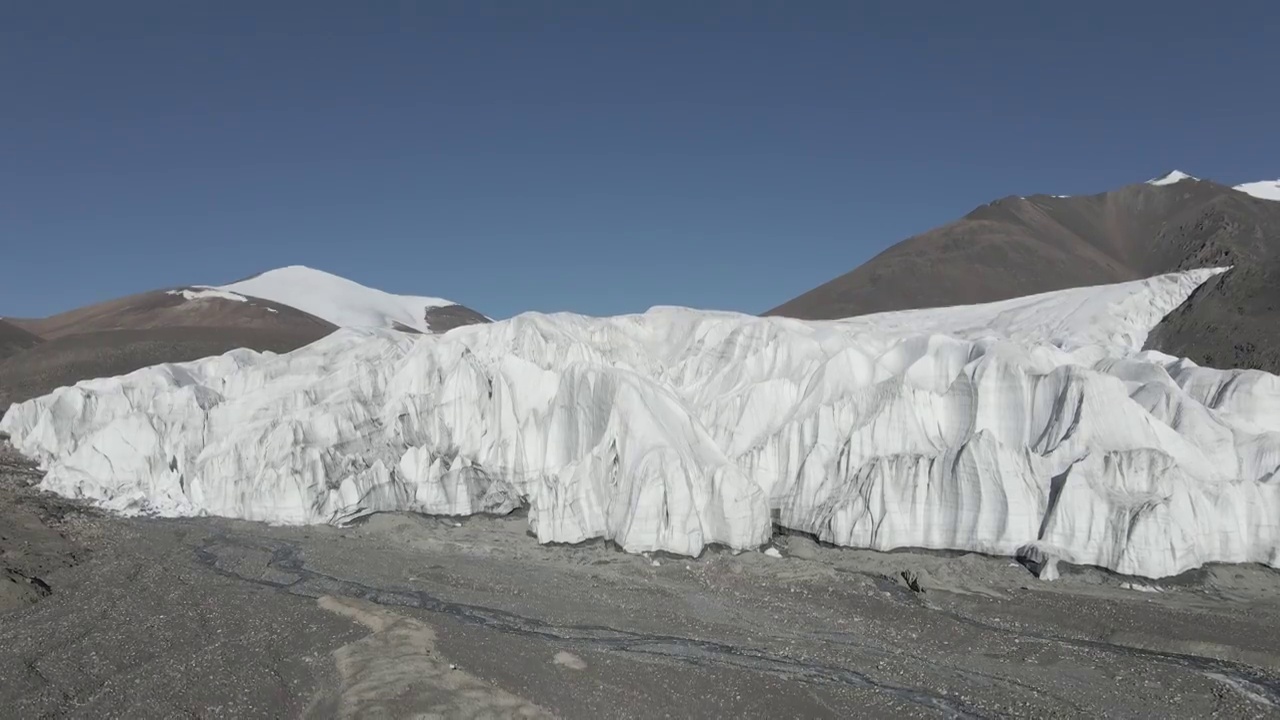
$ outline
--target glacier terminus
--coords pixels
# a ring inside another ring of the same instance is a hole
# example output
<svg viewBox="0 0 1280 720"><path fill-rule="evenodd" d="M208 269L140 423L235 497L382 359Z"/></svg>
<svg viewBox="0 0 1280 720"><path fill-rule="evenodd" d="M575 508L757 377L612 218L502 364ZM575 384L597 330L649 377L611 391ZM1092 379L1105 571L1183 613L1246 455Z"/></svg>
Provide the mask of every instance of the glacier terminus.
<svg viewBox="0 0 1280 720"><path fill-rule="evenodd" d="M907 547L960 550L1097 566L1158 579L1212 562L1257 562L1280 568L1280 378L1257 370L1217 370L1141 348L1149 330L1219 268L1171 274L1123 284L1070 289L982 305L886 313L836 321L808 321L659 307L642 314L607 318L528 313L489 325L465 326L437 336L348 327L294 352L280 355L241 350L189 363L157 365L120 377L89 380L13 406L0 423L18 450L42 463L45 489L124 513L182 516L216 515L285 524L344 523L371 513L400 510L445 515L504 513L527 506L530 530L544 543L610 540L625 550L698 556L709 544L749 550L768 543L777 525L836 545L884 550Z"/></svg>

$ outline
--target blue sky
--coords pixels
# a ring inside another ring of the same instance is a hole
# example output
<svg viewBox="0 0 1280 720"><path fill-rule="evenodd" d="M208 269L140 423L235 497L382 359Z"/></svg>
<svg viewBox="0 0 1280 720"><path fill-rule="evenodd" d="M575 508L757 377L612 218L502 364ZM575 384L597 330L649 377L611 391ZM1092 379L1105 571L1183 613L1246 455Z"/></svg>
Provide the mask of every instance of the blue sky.
<svg viewBox="0 0 1280 720"><path fill-rule="evenodd" d="M524 2L62 2L0 3L0 315L38 316L161 285L226 282L283 264L307 264L391 291L448 296L496 317L531 309L610 314L669 304L760 312L852 268L894 242L957 217L983 202L1011 194L1100 192L1175 168L1231 184L1280 177L1279 3L1122 3Z"/></svg>

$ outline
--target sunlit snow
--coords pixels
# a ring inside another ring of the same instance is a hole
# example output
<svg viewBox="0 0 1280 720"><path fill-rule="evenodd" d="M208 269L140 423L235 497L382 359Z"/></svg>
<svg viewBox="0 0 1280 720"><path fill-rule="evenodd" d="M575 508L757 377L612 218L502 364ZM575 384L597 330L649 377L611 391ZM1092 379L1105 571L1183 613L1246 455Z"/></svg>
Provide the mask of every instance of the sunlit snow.
<svg viewBox="0 0 1280 720"><path fill-rule="evenodd" d="M1161 177L1155 178L1148 180L1146 184L1158 186L1170 185L1185 180L1199 180L1197 178L1178 170L1174 170Z"/></svg>
<svg viewBox="0 0 1280 720"><path fill-rule="evenodd" d="M442 298L397 295L374 289L335 275L303 266L290 266L269 271L242 281L223 286L219 289L269 300L298 309L344 328L391 328L402 326L425 333L431 331L424 315L427 309L456 304Z"/></svg>
<svg viewBox="0 0 1280 720"><path fill-rule="evenodd" d="M238 294L217 289L200 286L199 287L166 291L170 295L178 295L187 300L210 299L220 299L238 302L247 302L246 298Z"/></svg>
<svg viewBox="0 0 1280 720"><path fill-rule="evenodd" d="M1039 557L1102 566L1129 574L1160 578L1213 561L1280 564L1280 378L1260 371L1210 369L1140 348L1149 329L1215 271L1195 271L1117 285L1070 290L985 305L883 314L842 321L810 322L668 308L613 318L533 314L429 337L377 330L343 330L286 356L245 351L88 382L12 407L0 427L49 470L42 487L128 513L209 514L285 523L340 523L371 512L397 510L456 515L529 508L529 527L543 543L608 538L629 551L697 555L709 544L758 549L770 541L774 522L838 545L879 549L920 547Z"/></svg>
<svg viewBox="0 0 1280 720"><path fill-rule="evenodd" d="M1280 180L1274 180L1272 181L1262 181L1242 184L1235 186L1235 189L1255 197L1268 200L1280 201Z"/></svg>

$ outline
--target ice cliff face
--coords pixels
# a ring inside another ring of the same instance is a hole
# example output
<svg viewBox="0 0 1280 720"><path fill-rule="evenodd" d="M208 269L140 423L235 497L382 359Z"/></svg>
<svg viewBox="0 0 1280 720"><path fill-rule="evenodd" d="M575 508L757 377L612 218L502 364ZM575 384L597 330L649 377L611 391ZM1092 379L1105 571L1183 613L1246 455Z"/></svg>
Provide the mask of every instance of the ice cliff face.
<svg viewBox="0 0 1280 720"><path fill-rule="evenodd" d="M1148 329L1215 271L1197 271L1119 285L1077 289L979 306L903 312L831 322L806 322L667 308L616 318L529 314L491 325L467 327L436 337L347 329L285 356L240 351L191 363L151 367L123 377L89 381L13 407L0 424L20 448L49 469L43 487L65 495L90 498L118 511L186 515L212 514L287 523L339 523L372 511L407 510L442 514L503 513L527 502L531 528L543 543L608 538L631 552L659 550L696 556L710 542L749 549L769 540L772 521L847 546L948 548L1003 554L1032 553L1158 578L1214 561L1280 563L1280 378L1257 371L1218 371L1139 349Z"/></svg>

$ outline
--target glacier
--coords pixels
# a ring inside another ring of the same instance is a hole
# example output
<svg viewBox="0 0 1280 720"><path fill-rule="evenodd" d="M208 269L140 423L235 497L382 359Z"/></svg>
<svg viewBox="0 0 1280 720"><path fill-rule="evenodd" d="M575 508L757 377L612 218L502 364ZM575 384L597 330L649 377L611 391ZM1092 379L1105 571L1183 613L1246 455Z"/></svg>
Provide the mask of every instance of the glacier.
<svg viewBox="0 0 1280 720"><path fill-rule="evenodd" d="M933 548L1066 561L1157 579L1213 562L1257 562L1280 568L1280 378L1260 371L1211 369L1142 348L1148 331L1219 268L963 307L895 312L836 321L804 321L667 307L619 317L527 313L495 324L461 327L439 336L416 336L378 328L343 329L307 347L282 355L239 350L193 362L150 367L124 376L86 381L10 407L0 424L19 450L42 463L45 489L124 513L182 516L216 515L279 523L344 523L370 513L401 510L454 516L528 509L529 530L546 544L608 539L629 552L661 551L697 557L709 544L747 550L769 543L775 524L837 545L877 549Z"/></svg>

